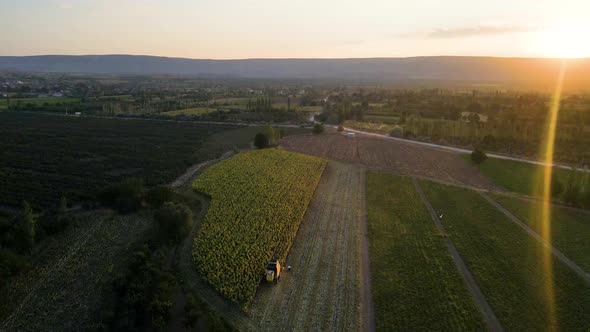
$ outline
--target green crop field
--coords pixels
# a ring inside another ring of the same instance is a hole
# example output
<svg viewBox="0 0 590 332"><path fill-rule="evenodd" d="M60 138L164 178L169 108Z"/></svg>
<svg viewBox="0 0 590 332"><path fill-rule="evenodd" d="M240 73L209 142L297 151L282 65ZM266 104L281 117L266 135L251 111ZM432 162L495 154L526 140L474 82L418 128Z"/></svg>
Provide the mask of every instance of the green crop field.
<svg viewBox="0 0 590 332"><path fill-rule="evenodd" d="M20 207L23 200L27 200L36 207L54 207L64 193L69 199L93 197L98 188L129 177L138 177L144 179L148 185L167 183L184 172L190 165L220 156L214 144L207 144L208 150L200 149L210 136L216 133L236 128L235 126L215 126L169 122L67 117L19 113L0 113L0 131L2 135L0 142L0 202ZM233 142L236 146L249 146L252 138L232 134L229 138L236 138L243 141Z"/></svg>
<svg viewBox="0 0 590 332"><path fill-rule="evenodd" d="M321 159L280 150L268 149L243 153L213 166L196 179L192 187L211 196L211 204L201 229L195 239L193 256L197 268L206 280L221 294L246 308L252 302L258 285L262 278L266 264L272 258L284 260L288 253L312 196L327 162Z"/></svg>
<svg viewBox="0 0 590 332"><path fill-rule="evenodd" d="M399 116L378 115L365 115L364 118L365 121L376 122L382 122L386 124L397 124L399 121Z"/></svg>
<svg viewBox="0 0 590 332"><path fill-rule="evenodd" d="M420 329L426 330L471 331L486 329L481 315L471 298L442 238L415 189L411 179L379 173L369 172L367 176L367 215L373 298L375 305L376 328L380 331L406 331Z"/></svg>
<svg viewBox="0 0 590 332"><path fill-rule="evenodd" d="M197 108L193 108L180 110L165 112L161 114L171 116L184 115L199 115L217 111L219 109L215 108L199 107Z"/></svg>
<svg viewBox="0 0 590 332"><path fill-rule="evenodd" d="M59 104L77 103L80 101L78 98L60 97L42 97L38 98L10 98L10 105L20 105L25 106L28 104L38 105L38 106L46 104L50 105ZM8 103L7 99L3 98L4 99L0 99L0 109L4 109L8 108Z"/></svg>
<svg viewBox="0 0 590 332"><path fill-rule="evenodd" d="M522 162L492 158L488 158L485 162L477 166L483 174L487 176L491 179L498 185L510 191L522 194L529 195L535 194L535 184L539 182L539 176L543 171L543 167L538 165ZM554 175L564 186L567 182L571 171L559 168L554 168ZM471 163L469 154L463 156L467 162Z"/></svg>
<svg viewBox="0 0 590 332"><path fill-rule="evenodd" d="M501 323L506 330L523 331L559 330L566 331L588 331L590 327L590 286L571 270L557 260L552 260L552 268L546 268L542 245L514 224L476 192L465 189L424 182L424 189L434 208L444 215L443 223L451 239L470 270Z"/></svg>
<svg viewBox="0 0 590 332"><path fill-rule="evenodd" d="M551 211L551 237L553 245L576 263L587 272L590 272L590 230L590 213L582 212L561 207L554 206ZM542 203L537 201L520 200L499 195L494 195L494 199L537 232L542 235L542 223L539 217L538 211L541 211Z"/></svg>

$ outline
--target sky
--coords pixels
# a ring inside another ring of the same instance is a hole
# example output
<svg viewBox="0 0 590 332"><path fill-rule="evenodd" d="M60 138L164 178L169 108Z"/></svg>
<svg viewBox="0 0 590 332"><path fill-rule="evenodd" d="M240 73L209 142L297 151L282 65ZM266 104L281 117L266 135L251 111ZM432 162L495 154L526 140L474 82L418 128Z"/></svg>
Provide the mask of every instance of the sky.
<svg viewBox="0 0 590 332"><path fill-rule="evenodd" d="M443 55L530 57L590 57L590 45L587 41L590 34L590 0L440 0L265 0L255 1L221 0L165 0L0 0L0 55L79 54L134 54L215 59L268 58L329 58L396 57Z"/></svg>

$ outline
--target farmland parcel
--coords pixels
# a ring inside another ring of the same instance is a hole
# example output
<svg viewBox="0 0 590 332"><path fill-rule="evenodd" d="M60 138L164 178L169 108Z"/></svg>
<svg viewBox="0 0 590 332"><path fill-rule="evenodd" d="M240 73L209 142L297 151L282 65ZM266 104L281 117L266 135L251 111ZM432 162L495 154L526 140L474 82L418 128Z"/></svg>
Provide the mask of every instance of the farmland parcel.
<svg viewBox="0 0 590 332"><path fill-rule="evenodd" d="M195 239L193 256L198 269L206 280L221 294L246 308L252 301L266 264L272 258L284 260L288 253L307 207L325 167L326 162L318 158L277 150L260 150L243 153L210 168L193 183L193 189L211 195L211 205L201 230Z"/></svg>

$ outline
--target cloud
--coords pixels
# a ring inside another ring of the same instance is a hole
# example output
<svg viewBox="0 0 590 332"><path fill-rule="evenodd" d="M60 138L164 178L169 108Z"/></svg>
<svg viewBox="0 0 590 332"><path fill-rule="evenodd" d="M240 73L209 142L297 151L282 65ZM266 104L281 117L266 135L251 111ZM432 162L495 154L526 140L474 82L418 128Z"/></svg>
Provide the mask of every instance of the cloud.
<svg viewBox="0 0 590 332"><path fill-rule="evenodd" d="M540 27L532 26L523 26L481 25L471 27L447 28L439 28L431 30L405 34L396 35L396 37L407 38L414 38L437 39L460 38L483 36L512 34L532 32L538 30Z"/></svg>

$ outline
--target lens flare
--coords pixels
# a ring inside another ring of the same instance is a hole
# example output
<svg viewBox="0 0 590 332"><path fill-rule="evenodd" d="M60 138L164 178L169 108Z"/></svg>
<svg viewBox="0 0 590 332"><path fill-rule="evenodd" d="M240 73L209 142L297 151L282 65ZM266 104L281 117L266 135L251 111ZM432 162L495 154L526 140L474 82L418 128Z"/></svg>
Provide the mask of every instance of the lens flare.
<svg viewBox="0 0 590 332"><path fill-rule="evenodd" d="M560 69L554 93L552 97L544 140L540 151L545 165L539 175L539 180L536 189L536 197L542 197L542 206L541 211L531 210L534 219L539 221L541 225L541 236L547 243L551 243L551 201L553 166L555 147L555 141L563 84L567 68L567 61L563 59ZM543 296L547 301L547 312L550 324L547 328L553 330L557 328L557 318L555 312L553 278L553 269L552 265L553 261L551 247L541 246L541 251L540 256L542 260L542 273L544 285L543 290Z"/></svg>

